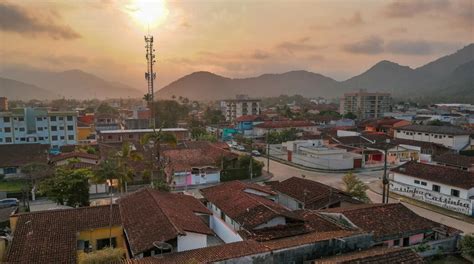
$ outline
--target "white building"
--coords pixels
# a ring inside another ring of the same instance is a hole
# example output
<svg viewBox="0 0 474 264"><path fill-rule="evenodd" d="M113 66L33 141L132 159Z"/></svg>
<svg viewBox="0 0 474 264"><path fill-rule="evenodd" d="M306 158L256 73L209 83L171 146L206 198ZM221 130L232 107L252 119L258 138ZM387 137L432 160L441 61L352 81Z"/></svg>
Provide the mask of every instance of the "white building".
<svg viewBox="0 0 474 264"><path fill-rule="evenodd" d="M225 117L227 121L231 122L242 116L247 115L260 115L260 104L261 100L255 99L241 98L243 99L232 99L221 101L221 108Z"/></svg>
<svg viewBox="0 0 474 264"><path fill-rule="evenodd" d="M355 114L359 119L376 118L383 117L384 112L390 112L391 97L389 93L368 92L365 90L359 90L361 91L350 93L345 93L343 98L340 101L340 114L344 115L350 113Z"/></svg>
<svg viewBox="0 0 474 264"><path fill-rule="evenodd" d="M286 121L265 121L262 123L256 124L253 128L253 137L264 137L266 133L270 131L273 132L280 132L284 130L295 129L299 131L307 132L313 134L319 134L318 126L312 122L303 120L290 120Z"/></svg>
<svg viewBox="0 0 474 264"><path fill-rule="evenodd" d="M64 145L73 145L77 144L77 112L67 112L63 111L59 112L49 111L46 109L36 108L38 109L28 108L23 109L14 109L8 112L0 112L0 144L14 144L37 143L51 145L52 148L58 148Z"/></svg>
<svg viewBox="0 0 474 264"><path fill-rule="evenodd" d="M401 166L391 170L390 177L390 190L398 194L428 203L464 214L474 216L474 173L453 168L442 166L412 162L408 162Z"/></svg>
<svg viewBox="0 0 474 264"><path fill-rule="evenodd" d="M446 126L439 126L417 125L407 125L409 126L398 127L395 131L394 137L400 139L405 139L439 144L451 149L458 151L463 149L469 147L470 143L470 135L472 132L456 127Z"/></svg>

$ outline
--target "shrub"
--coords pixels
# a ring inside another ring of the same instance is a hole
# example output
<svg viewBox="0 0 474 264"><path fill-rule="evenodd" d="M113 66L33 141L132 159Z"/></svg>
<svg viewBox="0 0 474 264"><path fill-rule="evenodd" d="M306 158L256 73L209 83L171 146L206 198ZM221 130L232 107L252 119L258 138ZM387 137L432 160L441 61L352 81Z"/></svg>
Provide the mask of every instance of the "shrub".
<svg viewBox="0 0 474 264"><path fill-rule="evenodd" d="M79 256L79 261L77 261L81 264L99 264L118 263L123 259L124 259L125 254L125 250L121 248L103 248L105 249L95 251L90 253L81 253Z"/></svg>

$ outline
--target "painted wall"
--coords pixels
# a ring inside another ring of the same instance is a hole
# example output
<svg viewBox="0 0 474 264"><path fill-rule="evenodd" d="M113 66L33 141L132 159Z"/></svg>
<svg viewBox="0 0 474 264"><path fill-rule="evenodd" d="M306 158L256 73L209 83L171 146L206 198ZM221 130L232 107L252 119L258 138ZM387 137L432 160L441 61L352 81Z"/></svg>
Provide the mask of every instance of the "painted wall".
<svg viewBox="0 0 474 264"><path fill-rule="evenodd" d="M450 135L440 134L420 132L407 131L398 129L395 132L395 138L407 139L419 141L436 143L441 144L447 147L452 149L459 150L466 146L470 143L469 135L454 135L456 136Z"/></svg>
<svg viewBox="0 0 474 264"><path fill-rule="evenodd" d="M79 232L78 237L77 235L77 240L81 240L88 241L92 247L93 250L96 250L96 243L98 239L107 239L110 235L116 239L117 248L122 248L126 250L126 246L125 239L123 235L123 230L121 226L113 226L111 230L108 227L92 229L93 230L87 230ZM84 251L82 250L77 250L78 254Z"/></svg>
<svg viewBox="0 0 474 264"><path fill-rule="evenodd" d="M218 236L220 238L226 243L230 243L239 241L243 241L242 237L236 232L226 223L218 216L214 214L211 218L210 220L210 224L211 228Z"/></svg>
<svg viewBox="0 0 474 264"><path fill-rule="evenodd" d="M177 250L178 252L195 249L200 248L207 247L207 235L190 232L186 232L186 236L178 236L177 241Z"/></svg>
<svg viewBox="0 0 474 264"><path fill-rule="evenodd" d="M268 227L273 227L279 225L285 225L286 223L286 221L284 217L279 216L272 219L263 224L257 226L255 229L260 229Z"/></svg>
<svg viewBox="0 0 474 264"><path fill-rule="evenodd" d="M299 206L299 202L292 198L282 193L278 192L278 195L277 202L282 205L292 210L302 209Z"/></svg>

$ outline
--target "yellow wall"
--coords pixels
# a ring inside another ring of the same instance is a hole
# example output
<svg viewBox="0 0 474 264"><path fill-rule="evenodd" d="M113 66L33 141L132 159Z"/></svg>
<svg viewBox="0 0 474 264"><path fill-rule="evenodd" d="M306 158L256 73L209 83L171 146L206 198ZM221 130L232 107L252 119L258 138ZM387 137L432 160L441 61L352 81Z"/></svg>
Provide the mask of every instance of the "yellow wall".
<svg viewBox="0 0 474 264"><path fill-rule="evenodd" d="M18 216L16 215L12 215L14 216L10 216L10 226L12 233L15 231L17 222L18 220Z"/></svg>
<svg viewBox="0 0 474 264"><path fill-rule="evenodd" d="M92 250L96 250L96 240L101 239L109 238L110 233L110 229L107 227L103 227L105 228L100 228L89 230L80 231L77 237L77 240L88 240L91 246L92 246ZM111 236L116 238L117 248L122 248L127 250L125 239L123 234L123 230L121 226L113 226L111 232ZM77 250L77 254L83 253L83 250ZM128 258L128 252L127 255Z"/></svg>
<svg viewBox="0 0 474 264"><path fill-rule="evenodd" d="M78 140L86 140L89 135L93 134L93 129L90 127L77 127L77 136Z"/></svg>

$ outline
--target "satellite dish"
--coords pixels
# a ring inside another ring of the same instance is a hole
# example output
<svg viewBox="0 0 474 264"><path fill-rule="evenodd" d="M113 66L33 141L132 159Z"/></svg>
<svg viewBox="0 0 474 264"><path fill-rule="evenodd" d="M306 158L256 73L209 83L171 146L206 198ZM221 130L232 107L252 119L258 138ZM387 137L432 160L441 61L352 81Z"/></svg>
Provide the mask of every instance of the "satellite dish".
<svg viewBox="0 0 474 264"><path fill-rule="evenodd" d="M171 252L173 248L172 245L163 241L155 241L152 243L154 247L156 247L159 251L160 249L160 255L155 255L155 257L161 258L163 254L163 251L167 252Z"/></svg>

